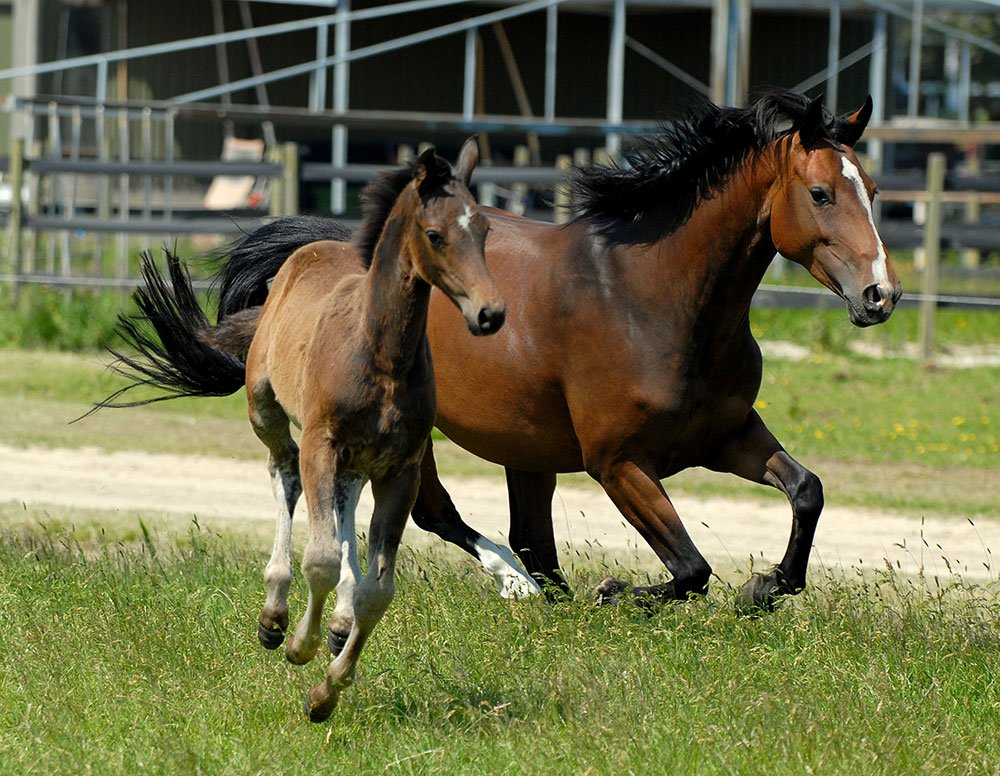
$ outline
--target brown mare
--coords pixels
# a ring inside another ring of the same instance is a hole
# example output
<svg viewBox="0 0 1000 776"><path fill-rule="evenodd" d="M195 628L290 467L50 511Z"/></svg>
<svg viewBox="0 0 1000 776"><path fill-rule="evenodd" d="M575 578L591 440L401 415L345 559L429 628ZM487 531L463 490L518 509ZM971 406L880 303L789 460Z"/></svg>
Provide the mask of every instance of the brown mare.
<svg viewBox="0 0 1000 776"><path fill-rule="evenodd" d="M309 589L307 609L287 644L287 660L300 665L314 658L322 642L321 623L325 600L336 586L336 605L329 623L329 639L334 655L324 682L312 689L306 706L310 719L321 722L333 711L341 691L351 683L362 647L394 596L394 558L417 493L420 463L435 417L434 377L426 326L432 284L453 302L473 335L494 334L504 323L505 306L486 267L483 250L489 224L466 187L479 155L474 139L464 145L456 170L429 150L409 169L387 174L372 182L362 195L366 214L355 244L328 241L309 244L290 257L275 277L265 302L209 328L194 299L188 277L173 259L171 290L147 260L148 289L136 295L147 318L153 322L162 345L137 334L137 321L124 319L124 331L149 361L125 360L149 381L178 394L204 394L204 378L192 384L161 365L185 366L208 372L213 365L231 382L246 383L250 424L269 452L269 468L279 509L275 547L264 576L268 597L260 619L259 636L271 649L281 644L288 621L287 593L292 577L290 542L292 514L300 494L305 493L309 515L309 540L301 564ZM370 480L376 507L370 525L367 573L362 573L356 550L355 512L362 487ZM290 421L301 428L300 450L290 434ZM359 262L369 269L364 273L338 271L343 267L358 269Z"/></svg>
<svg viewBox="0 0 1000 776"><path fill-rule="evenodd" d="M776 567L749 580L740 599L752 607L772 608L779 596L801 591L823 498L820 480L785 451L753 408L762 377L761 355L748 323L751 299L776 251L795 261L845 301L850 320L859 327L887 321L902 292L872 218L875 185L853 151L871 115L870 100L854 114L836 118L800 95L776 92L744 110L712 106L640 143L621 168L588 167L577 171L574 181L575 222L562 227L492 211L487 253L492 274L511 309L501 334L476 345L458 336L461 320L439 294L432 295L428 326L436 373L439 428L462 447L506 468L511 517L510 542L533 576L565 590L553 536L551 507L557 472L586 471L594 477L671 572L671 582L635 591L648 600L682 599L706 591L712 569L692 542L660 481L683 469L697 465L772 486L788 496L793 524L786 552ZM336 237L341 227L329 218L280 221L249 235L229 256L230 268L255 267L256 281L244 270L224 277L219 314L225 316L262 301L267 283L294 248L313 238ZM499 580L520 573L513 564L504 573L499 555L481 552L484 539L464 522L439 480L429 445L413 515L417 524L471 552ZM607 579L598 592L613 598L626 585Z"/></svg>

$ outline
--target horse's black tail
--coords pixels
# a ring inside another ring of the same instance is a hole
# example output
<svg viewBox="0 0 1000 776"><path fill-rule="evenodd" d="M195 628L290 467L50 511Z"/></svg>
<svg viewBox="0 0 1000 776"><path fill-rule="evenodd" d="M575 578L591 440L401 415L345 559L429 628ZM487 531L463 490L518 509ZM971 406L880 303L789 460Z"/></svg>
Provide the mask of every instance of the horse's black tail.
<svg viewBox="0 0 1000 776"><path fill-rule="evenodd" d="M109 349L116 359L110 368L133 381L95 405L92 412L104 407L130 407L182 396L223 396L231 394L244 385L245 365L241 357L212 346L201 339L211 326L197 299L190 275L177 257L167 250L166 257L169 281L158 268L150 253L143 254L141 268L144 284L133 296L140 312L119 314L116 330L121 337L138 355L129 355L119 350ZM164 392L156 397L121 401L122 395L139 386L152 386Z"/></svg>
<svg viewBox="0 0 1000 776"><path fill-rule="evenodd" d="M238 311L262 305L267 297L270 282L290 255L301 246L320 240L347 241L351 239L350 229L332 218L313 216L295 216L275 220L243 237L230 248L217 275L220 290L218 316L220 322L227 316Z"/></svg>

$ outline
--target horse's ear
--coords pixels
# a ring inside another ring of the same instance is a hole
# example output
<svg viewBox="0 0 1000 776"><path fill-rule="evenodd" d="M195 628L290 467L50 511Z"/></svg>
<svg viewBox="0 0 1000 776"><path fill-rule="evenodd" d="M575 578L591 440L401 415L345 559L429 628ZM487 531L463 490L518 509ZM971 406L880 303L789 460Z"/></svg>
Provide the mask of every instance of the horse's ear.
<svg viewBox="0 0 1000 776"><path fill-rule="evenodd" d="M838 131L839 139L848 146L852 147L859 141L869 122L873 111L873 101L869 94L862 107L853 113L842 116Z"/></svg>
<svg viewBox="0 0 1000 776"><path fill-rule="evenodd" d="M821 95L810 102L798 127L800 141L804 148L809 149L813 147L820 141L828 137L828 133L825 125L823 105L823 96Z"/></svg>
<svg viewBox="0 0 1000 776"><path fill-rule="evenodd" d="M433 179L436 175L437 166L436 153L434 147L430 147L420 154L413 166L412 179L417 182L418 187L429 177Z"/></svg>
<svg viewBox="0 0 1000 776"><path fill-rule="evenodd" d="M467 188L469 187L473 171L478 163L479 159L479 152L478 137L474 135L465 141L461 149L455 171L455 177L459 178Z"/></svg>

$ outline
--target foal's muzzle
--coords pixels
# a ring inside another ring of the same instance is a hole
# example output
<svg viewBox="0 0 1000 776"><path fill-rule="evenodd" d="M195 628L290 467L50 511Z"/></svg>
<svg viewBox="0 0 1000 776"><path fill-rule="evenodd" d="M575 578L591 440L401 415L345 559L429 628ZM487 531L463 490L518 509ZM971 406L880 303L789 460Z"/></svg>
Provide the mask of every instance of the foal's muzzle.
<svg viewBox="0 0 1000 776"><path fill-rule="evenodd" d="M504 304L493 304L484 306L479 311L475 323L467 320L470 331L473 335L480 336L493 334L503 326L506 316L506 308Z"/></svg>

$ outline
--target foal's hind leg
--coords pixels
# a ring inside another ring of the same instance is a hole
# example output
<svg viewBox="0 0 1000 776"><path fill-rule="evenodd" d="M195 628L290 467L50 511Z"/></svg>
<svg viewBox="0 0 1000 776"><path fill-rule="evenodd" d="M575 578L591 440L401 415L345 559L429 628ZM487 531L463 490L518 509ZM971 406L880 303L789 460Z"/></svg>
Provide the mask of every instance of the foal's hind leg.
<svg viewBox="0 0 1000 776"><path fill-rule="evenodd" d="M733 473L753 482L770 485L786 494L792 508L792 528L789 543L781 562L767 572L755 575L744 585L740 597L741 609L772 611L781 596L798 593L805 587L808 561L817 524L824 502L822 485L818 477L792 458L781 446L756 413L752 412L743 428L706 465L715 470Z"/></svg>
<svg viewBox="0 0 1000 776"><path fill-rule="evenodd" d="M266 600L258 619L258 639L266 649L275 649L282 643L288 624L288 592L293 576L291 561L291 532L294 509L302 490L300 477L298 448L290 434L288 417L275 399L269 384L263 383L248 392L249 415L254 431L269 450L268 468L278 509L275 536L272 552L264 573Z"/></svg>
<svg viewBox="0 0 1000 776"><path fill-rule="evenodd" d="M450 496L439 479L430 441L428 441L421 464L420 488L412 512L415 524L426 531L432 532L469 553L480 562L485 570L493 577L500 595L505 598L524 597L541 592L539 585L520 565L510 550L494 543L464 523Z"/></svg>
<svg viewBox="0 0 1000 776"><path fill-rule="evenodd" d="M325 680L311 690L306 705L306 711L311 721L320 722L329 717L338 702L340 693L352 683L358 659L367 639L390 604L395 592L394 573L397 552L407 518L416 497L419 478L417 466L413 466L385 480L372 482L375 509L370 526L367 573L359 579L351 600L352 625L344 647L336 658L329 664ZM349 553L356 553L356 535L343 535L340 540L349 545Z"/></svg>

